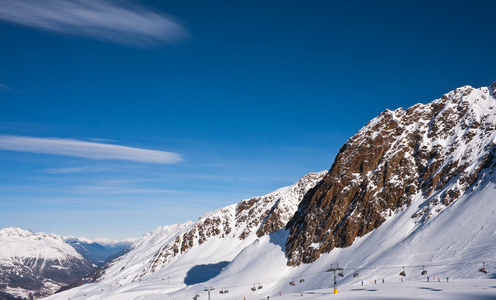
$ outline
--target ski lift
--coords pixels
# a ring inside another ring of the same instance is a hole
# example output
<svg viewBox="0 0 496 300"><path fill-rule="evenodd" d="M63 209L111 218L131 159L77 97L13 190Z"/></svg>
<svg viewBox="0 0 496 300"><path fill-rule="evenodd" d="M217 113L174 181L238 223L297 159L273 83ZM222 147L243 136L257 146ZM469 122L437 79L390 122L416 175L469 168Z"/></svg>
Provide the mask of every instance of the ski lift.
<svg viewBox="0 0 496 300"><path fill-rule="evenodd" d="M421 275L427 275L427 269L426 271L424 266L422 266L422 270Z"/></svg>
<svg viewBox="0 0 496 300"><path fill-rule="evenodd" d="M406 276L405 269L404 265L403 267L403 271L400 272L399 275L404 276Z"/></svg>
<svg viewBox="0 0 496 300"><path fill-rule="evenodd" d="M304 280L301 276L299 282L302 283L306 282L305 281L305 278Z"/></svg>
<svg viewBox="0 0 496 300"><path fill-rule="evenodd" d="M225 288L224 289L224 294L230 293L229 292L229 290Z"/></svg>
<svg viewBox="0 0 496 300"><path fill-rule="evenodd" d="M293 277L292 281L291 281L288 283L292 286L295 286L294 278Z"/></svg>
<svg viewBox="0 0 496 300"><path fill-rule="evenodd" d="M338 276L343 277L344 277L344 275L341 271L339 274L338 272Z"/></svg>
<svg viewBox="0 0 496 300"><path fill-rule="evenodd" d="M263 286L259 283L258 289L261 290L259 289L263 289Z"/></svg>
<svg viewBox="0 0 496 300"><path fill-rule="evenodd" d="M353 275L353 277L359 277L359 273L357 272L356 271Z"/></svg>
<svg viewBox="0 0 496 300"><path fill-rule="evenodd" d="M485 267L485 262L483 262L483 268L479 269L479 272L486 274L488 273Z"/></svg>
<svg viewBox="0 0 496 300"><path fill-rule="evenodd" d="M256 291L257 290L255 286L255 283L254 285L251 289L252 291Z"/></svg>

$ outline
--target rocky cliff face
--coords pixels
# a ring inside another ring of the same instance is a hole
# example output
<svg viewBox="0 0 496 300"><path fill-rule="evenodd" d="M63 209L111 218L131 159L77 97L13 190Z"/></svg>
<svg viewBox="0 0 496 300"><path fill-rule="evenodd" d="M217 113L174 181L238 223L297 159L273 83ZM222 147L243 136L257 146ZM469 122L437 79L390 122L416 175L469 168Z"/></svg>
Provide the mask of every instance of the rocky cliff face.
<svg viewBox="0 0 496 300"><path fill-rule="evenodd" d="M411 217L421 222L440 212L476 183L482 169L494 166L496 130L496 81L491 87L475 89L469 86L457 89L426 105L418 104L407 109L387 110L371 121L342 146L329 172L321 182L306 195L287 227L291 231L286 246L289 266L313 262L323 253L330 252L333 248L350 246L356 238L367 234L382 224L388 217L409 205L414 197L425 197L426 203Z"/></svg>

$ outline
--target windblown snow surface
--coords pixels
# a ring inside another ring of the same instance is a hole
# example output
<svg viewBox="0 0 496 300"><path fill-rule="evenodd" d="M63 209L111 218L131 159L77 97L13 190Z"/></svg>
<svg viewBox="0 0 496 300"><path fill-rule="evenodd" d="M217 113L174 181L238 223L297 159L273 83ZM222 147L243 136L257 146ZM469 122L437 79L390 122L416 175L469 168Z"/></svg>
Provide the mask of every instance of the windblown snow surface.
<svg viewBox="0 0 496 300"><path fill-rule="evenodd" d="M330 253L323 254L316 262L288 268L284 251L288 233L284 229L258 238L254 230L243 241L236 237L212 236L201 244L196 243L185 252L171 258L151 272L150 265L157 252L192 227L193 223L181 224L160 228L147 234L135 244L130 252L111 263L100 280L50 297L47 299L194 299L209 299L207 289L212 289L210 299L355 299L496 299L496 178L490 168L481 171L478 181L466 189L460 197L448 205L434 211L430 218L420 220L414 216L444 191L455 188L458 182L448 182L444 188L427 197L419 193L410 204L391 214L381 226L364 236L356 239L350 247L333 249ZM342 276L337 276L338 293L333 295L334 273L325 271L337 265L342 269ZM491 120L496 126L496 113L492 108L496 101L492 96L486 101L491 101ZM488 273L480 272L484 262ZM481 108L481 116L490 113ZM398 275L403 269L407 276ZM427 271L427 275L421 275L423 270ZM217 214L220 210L205 215Z"/></svg>

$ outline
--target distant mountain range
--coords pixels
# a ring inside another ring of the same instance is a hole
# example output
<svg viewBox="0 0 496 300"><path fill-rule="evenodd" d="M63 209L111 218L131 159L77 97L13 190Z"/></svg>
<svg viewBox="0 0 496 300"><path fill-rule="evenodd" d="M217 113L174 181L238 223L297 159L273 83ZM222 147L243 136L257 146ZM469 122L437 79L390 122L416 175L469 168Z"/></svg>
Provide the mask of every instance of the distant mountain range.
<svg viewBox="0 0 496 300"><path fill-rule="evenodd" d="M107 260L111 260L117 257L124 251L131 246L133 242L129 241L115 241L111 240L101 241L94 241L83 238L77 238L72 236L70 237L64 237L65 242L71 245L80 254L87 259L100 266L104 264Z"/></svg>
<svg viewBox="0 0 496 300"><path fill-rule="evenodd" d="M5 228L0 230L0 289L4 294L0 294L0 299L17 296L27 298L31 296L37 298L52 294L59 289L78 280L92 272L108 258L117 254L130 246L131 242L120 242L101 244L84 239L80 240L72 237L66 239L56 234L35 233L18 228Z"/></svg>

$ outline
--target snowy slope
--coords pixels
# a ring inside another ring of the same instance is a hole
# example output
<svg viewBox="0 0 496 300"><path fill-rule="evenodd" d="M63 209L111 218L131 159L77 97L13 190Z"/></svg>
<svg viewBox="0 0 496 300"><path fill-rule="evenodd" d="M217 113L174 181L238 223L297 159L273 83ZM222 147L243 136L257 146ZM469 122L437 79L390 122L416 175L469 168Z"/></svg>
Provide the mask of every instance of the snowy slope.
<svg viewBox="0 0 496 300"><path fill-rule="evenodd" d="M406 150L409 146L406 136L394 137L383 161L379 160L375 169L369 170L363 164L364 174L352 175L355 179L361 176L372 178L374 173L389 174L392 182L383 185L399 186L405 182L401 176L414 178L415 192L396 203L390 214L377 211L382 221L374 229L354 238L348 247L334 247L328 252L321 250L312 262L288 266L287 246L290 230L270 230L257 235L268 217L259 222L270 202L276 205L278 196L271 200L246 201L203 215L198 222L185 226L167 237L171 242L155 246L139 259L139 265L130 261L126 268L130 269L126 279L117 269L128 260L117 261L98 282L53 296L48 299L192 299L196 294L207 300L206 288L212 288L212 299L276 299L304 298L309 299L328 299L333 287L333 274L325 271L339 263L344 276L336 278L340 292L336 299L496 299L496 178L493 173L495 167L496 123L495 83L489 88L462 87L427 105L417 105L410 109L387 112L371 122L357 134L366 137L362 141L375 138L371 129L381 124L381 118L387 118L386 125L403 124L406 131L414 132L420 148L413 147L416 153L424 151L428 156L409 157ZM387 159L393 160L400 155L405 158L401 165L411 160L413 169L401 173L387 172ZM383 195L382 186L361 184L362 189ZM318 250L324 243L313 236L308 246ZM405 117L410 117L416 110L420 116L419 122L410 123ZM324 207L313 213L313 221L324 216ZM329 185L322 180L312 192ZM304 234L299 237L305 244L311 235ZM484 263L488 274L479 272ZM265 203L262 209L256 209L258 203ZM358 220L361 214L349 214ZM436 116L425 121L422 116ZM325 209L337 210L341 208L331 206ZM398 275L403 269L407 276ZM319 230L317 221L315 227L311 230ZM287 194L287 188L279 191Z"/></svg>
<svg viewBox="0 0 496 300"><path fill-rule="evenodd" d="M493 197L496 192L496 178L488 178L486 182L481 182L473 192L463 196L455 203L425 223L415 222L410 215L424 203L420 196L403 213L394 215L376 230L359 239L349 248L337 248L310 264L304 264L298 267L287 267L284 249L287 233L283 230L257 239L237 255L215 278L203 283L187 286L174 276L176 270L180 269L182 265L193 266L202 264L201 257L198 262L191 257L167 268L167 272L159 273L143 277L141 281L119 286L109 286L108 280L69 291L59 296L53 296L48 299L116 299L191 299L196 293L206 299L205 287L214 287L214 299L263 299L267 296L276 297L281 290L283 297L276 299L290 299L303 293L306 299L327 299L325 293L332 293L333 280L331 274L325 271L336 262L343 268L344 277L338 277L339 296L349 299L467 299L493 299L496 295L496 281L482 281L482 278L496 278L496 208ZM488 274L479 273L483 260L487 263ZM423 265L432 281L427 284L426 277L421 275ZM399 273L404 265L406 274L402 284ZM228 295L217 293L223 289L229 289ZM433 282L433 277L440 277L442 282ZM204 257L216 254L211 252L203 253ZM295 280L295 287L288 284L290 280ZM359 273L360 277L352 277L355 272ZM445 285L447 276L451 283ZM255 284L256 292L250 290ZM171 277L168 283L167 275Z"/></svg>
<svg viewBox="0 0 496 300"><path fill-rule="evenodd" d="M62 286L78 279L93 270L95 266L79 254L75 249L65 242L61 236L53 234L38 233L34 233L18 228L5 228L0 231L0 290L15 295L27 296L31 293L36 296L46 295L51 294Z"/></svg>

